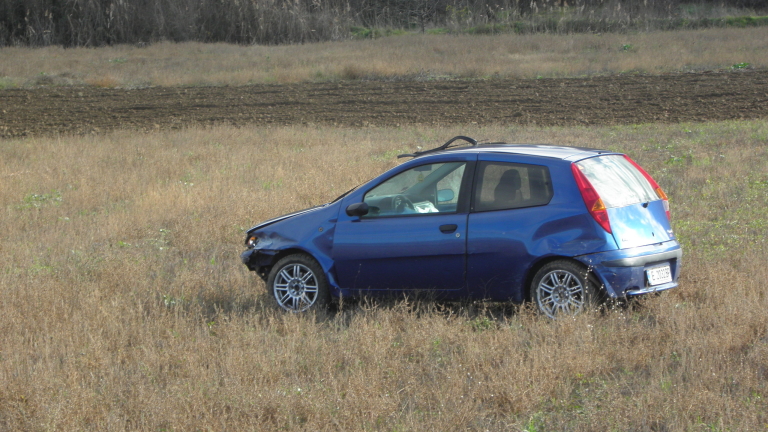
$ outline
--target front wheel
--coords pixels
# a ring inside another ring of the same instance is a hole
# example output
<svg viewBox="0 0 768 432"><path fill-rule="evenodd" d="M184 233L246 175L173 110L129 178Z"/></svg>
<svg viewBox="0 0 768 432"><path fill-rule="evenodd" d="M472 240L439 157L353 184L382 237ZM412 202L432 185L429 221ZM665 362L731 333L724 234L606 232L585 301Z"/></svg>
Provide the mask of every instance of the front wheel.
<svg viewBox="0 0 768 432"><path fill-rule="evenodd" d="M571 261L559 260L544 265L536 274L530 286L531 298L536 304L538 311L552 319L562 316L573 316L595 305L597 301L598 288L594 276L590 277L588 269L581 265Z"/></svg>
<svg viewBox="0 0 768 432"><path fill-rule="evenodd" d="M286 310L293 312L303 312L313 307L322 307L327 306L329 299L328 285L322 268L312 257L302 254L293 254L280 259L271 269L267 282L267 286L279 306Z"/></svg>

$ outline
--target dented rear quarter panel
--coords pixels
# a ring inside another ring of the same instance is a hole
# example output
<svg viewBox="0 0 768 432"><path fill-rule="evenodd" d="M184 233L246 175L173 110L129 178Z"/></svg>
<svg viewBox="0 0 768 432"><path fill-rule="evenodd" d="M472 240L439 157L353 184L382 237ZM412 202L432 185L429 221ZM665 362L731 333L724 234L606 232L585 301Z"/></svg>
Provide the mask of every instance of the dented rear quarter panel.
<svg viewBox="0 0 768 432"><path fill-rule="evenodd" d="M527 281L542 263L559 258L574 258L580 255L610 251L618 248L613 236L601 228L587 212L579 191L573 180L570 161L503 154L480 155L482 160L543 165L549 168L554 194L549 204L541 206L473 213L469 214L467 278L469 294L473 297L519 302L523 301L526 295Z"/></svg>

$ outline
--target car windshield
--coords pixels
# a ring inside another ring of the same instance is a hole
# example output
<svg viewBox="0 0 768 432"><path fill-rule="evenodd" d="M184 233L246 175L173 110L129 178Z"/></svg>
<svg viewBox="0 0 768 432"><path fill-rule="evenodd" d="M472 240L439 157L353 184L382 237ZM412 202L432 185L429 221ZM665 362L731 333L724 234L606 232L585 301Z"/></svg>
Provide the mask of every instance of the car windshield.
<svg viewBox="0 0 768 432"><path fill-rule="evenodd" d="M576 163L598 193L607 208L615 208L640 203L650 202L659 199L652 187L642 174L625 158L620 155L609 155L582 160Z"/></svg>
<svg viewBox="0 0 768 432"><path fill-rule="evenodd" d="M353 191L360 187L360 185L358 185L350 189L331 201L331 203L334 203L340 200L346 196Z"/></svg>

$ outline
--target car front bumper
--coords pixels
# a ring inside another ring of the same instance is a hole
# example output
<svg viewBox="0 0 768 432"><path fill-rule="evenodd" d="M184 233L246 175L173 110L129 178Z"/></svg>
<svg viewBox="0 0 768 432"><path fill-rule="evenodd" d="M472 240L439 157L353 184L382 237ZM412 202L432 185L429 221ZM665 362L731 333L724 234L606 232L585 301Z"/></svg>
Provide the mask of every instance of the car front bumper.
<svg viewBox="0 0 768 432"><path fill-rule="evenodd" d="M277 251L254 248L250 248L242 252L240 256L243 263L249 270L257 273L260 277L266 281L267 274L271 266L274 262L274 257Z"/></svg>

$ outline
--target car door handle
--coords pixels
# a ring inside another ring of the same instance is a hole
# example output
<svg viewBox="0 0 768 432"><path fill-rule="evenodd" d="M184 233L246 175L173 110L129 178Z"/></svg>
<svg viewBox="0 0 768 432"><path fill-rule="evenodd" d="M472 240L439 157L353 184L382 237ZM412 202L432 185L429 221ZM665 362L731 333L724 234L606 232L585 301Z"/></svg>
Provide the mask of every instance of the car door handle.
<svg viewBox="0 0 768 432"><path fill-rule="evenodd" d="M441 225L439 228L442 233L449 234L455 232L458 227L456 224L444 224L446 225Z"/></svg>

